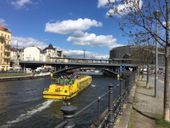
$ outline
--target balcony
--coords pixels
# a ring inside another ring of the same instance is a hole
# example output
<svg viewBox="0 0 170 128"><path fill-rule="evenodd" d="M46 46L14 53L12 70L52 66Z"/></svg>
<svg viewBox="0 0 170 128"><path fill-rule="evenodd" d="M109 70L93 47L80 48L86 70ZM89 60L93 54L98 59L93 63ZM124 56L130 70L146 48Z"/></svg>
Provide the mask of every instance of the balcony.
<svg viewBox="0 0 170 128"><path fill-rule="evenodd" d="M10 54L10 50L6 49L5 48L5 53L6 53Z"/></svg>
<svg viewBox="0 0 170 128"><path fill-rule="evenodd" d="M4 58L5 59L7 60L10 59L10 56L5 55Z"/></svg>
<svg viewBox="0 0 170 128"><path fill-rule="evenodd" d="M9 44L5 44L5 49L9 50L10 52L10 45Z"/></svg>
<svg viewBox="0 0 170 128"><path fill-rule="evenodd" d="M9 44L5 44L5 48L8 49L10 49L10 45Z"/></svg>

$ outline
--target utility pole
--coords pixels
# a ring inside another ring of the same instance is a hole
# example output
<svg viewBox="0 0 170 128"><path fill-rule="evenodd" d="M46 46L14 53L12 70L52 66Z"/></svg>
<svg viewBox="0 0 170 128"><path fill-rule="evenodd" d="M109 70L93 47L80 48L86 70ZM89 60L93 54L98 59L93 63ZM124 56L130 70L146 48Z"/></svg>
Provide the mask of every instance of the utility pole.
<svg viewBox="0 0 170 128"><path fill-rule="evenodd" d="M19 67L19 52L18 45L18 41L16 39L17 46L16 53L17 51L16 55L17 53L17 67Z"/></svg>
<svg viewBox="0 0 170 128"><path fill-rule="evenodd" d="M85 59L85 54L86 50L84 48L83 50L84 52L83 56Z"/></svg>
<svg viewBox="0 0 170 128"><path fill-rule="evenodd" d="M158 37L157 39L158 33L158 19L160 18L160 14L161 15L159 10L156 10L154 13L154 15L156 19L156 33L155 46L155 80L154 85L155 83L154 93L154 97L156 97L157 93L157 80L158 76L157 78L158 68L158 42L157 44L158 40Z"/></svg>

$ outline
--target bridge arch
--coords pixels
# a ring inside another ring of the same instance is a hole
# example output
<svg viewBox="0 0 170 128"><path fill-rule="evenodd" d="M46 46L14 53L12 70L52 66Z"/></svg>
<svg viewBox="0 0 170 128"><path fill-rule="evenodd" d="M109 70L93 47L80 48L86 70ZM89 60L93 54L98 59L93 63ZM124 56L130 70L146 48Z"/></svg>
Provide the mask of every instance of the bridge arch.
<svg viewBox="0 0 170 128"><path fill-rule="evenodd" d="M102 71L107 72L111 74L113 74L114 78L115 76L116 78L118 73L107 68L95 67L90 67L92 66L88 67L89 66L85 67L77 66L75 67L70 67L62 69L59 70L53 73L54 75L54 76L58 74L59 75L63 73L67 73L65 72L70 71L76 69L87 68L91 69L90 68L102 70Z"/></svg>

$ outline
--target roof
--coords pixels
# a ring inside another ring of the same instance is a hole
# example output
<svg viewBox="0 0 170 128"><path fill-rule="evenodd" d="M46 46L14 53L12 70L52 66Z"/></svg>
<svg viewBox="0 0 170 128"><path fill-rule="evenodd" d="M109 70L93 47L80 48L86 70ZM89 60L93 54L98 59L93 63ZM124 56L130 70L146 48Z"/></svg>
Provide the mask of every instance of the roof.
<svg viewBox="0 0 170 128"><path fill-rule="evenodd" d="M0 30L7 32L11 33L10 32L8 29L9 28L4 27L6 26L0 25Z"/></svg>
<svg viewBox="0 0 170 128"><path fill-rule="evenodd" d="M110 50L112 50L124 48L130 48L135 46L133 45L124 45L116 47L115 47Z"/></svg>
<svg viewBox="0 0 170 128"><path fill-rule="evenodd" d="M17 48L11 47L11 51L18 52L16 51L20 52L24 50L20 48Z"/></svg>
<svg viewBox="0 0 170 128"><path fill-rule="evenodd" d="M43 50L44 51L49 50L47 49L55 50L55 49L52 44L48 44L50 45Z"/></svg>
<svg viewBox="0 0 170 128"><path fill-rule="evenodd" d="M12 51L16 52L18 50L15 48L11 48L11 52Z"/></svg>

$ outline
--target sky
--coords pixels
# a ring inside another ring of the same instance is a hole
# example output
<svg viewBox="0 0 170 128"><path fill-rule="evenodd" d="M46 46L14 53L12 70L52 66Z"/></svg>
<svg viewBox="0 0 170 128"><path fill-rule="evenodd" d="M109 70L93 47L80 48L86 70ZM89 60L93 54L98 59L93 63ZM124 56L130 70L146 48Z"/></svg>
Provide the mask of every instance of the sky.
<svg viewBox="0 0 170 128"><path fill-rule="evenodd" d="M123 36L123 34L119 28L119 22L121 19L121 17L116 17L109 18L108 15L109 11L107 7L108 0L0 0L0 23L8 27L12 34L12 46L15 47L18 43L18 47L22 47L35 46L42 48L46 47L47 45L51 44L57 48L63 50L67 56L74 56L78 55L84 57L82 56L85 49L87 57L108 58L109 52L112 48L128 44L128 38ZM121 9L124 5L120 7Z"/></svg>

